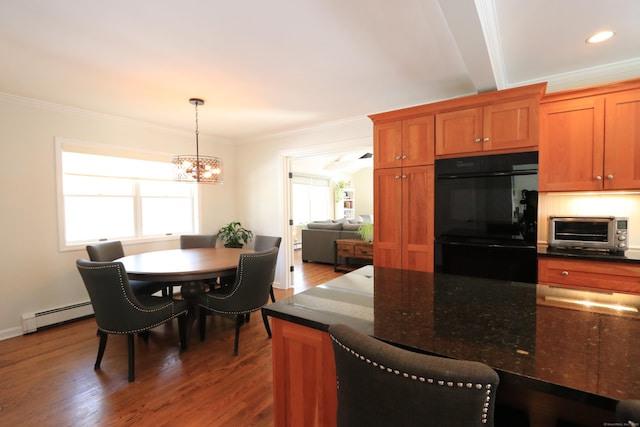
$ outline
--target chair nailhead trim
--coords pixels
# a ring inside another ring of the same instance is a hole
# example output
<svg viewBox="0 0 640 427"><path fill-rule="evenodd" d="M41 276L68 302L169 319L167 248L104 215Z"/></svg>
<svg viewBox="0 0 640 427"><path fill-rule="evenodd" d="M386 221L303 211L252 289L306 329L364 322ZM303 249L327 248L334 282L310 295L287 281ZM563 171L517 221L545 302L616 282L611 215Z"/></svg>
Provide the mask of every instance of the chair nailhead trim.
<svg viewBox="0 0 640 427"><path fill-rule="evenodd" d="M161 325L168 321L181 315L187 312L187 310L183 310L179 312L175 313L175 304L169 300L165 305L150 309L145 309L135 304L129 299L125 290L122 271L119 265L115 265L111 264L111 265L91 267L78 267L90 270L111 269L115 268L118 273L120 285L120 288L127 302L135 309L142 312L150 313L163 310L170 306L172 314L170 318L144 328L138 328L127 331L114 331L100 328L98 328L104 332L112 334L125 334L143 332Z"/></svg>
<svg viewBox="0 0 640 427"><path fill-rule="evenodd" d="M432 384L437 384L440 386L454 387L464 389L473 389L480 390L485 389L486 396L481 411L481 422L484 424L488 423L488 415L492 390L492 384L468 383L449 381L440 379L438 380L404 372L392 368L386 367L358 353L345 345L332 335L330 335L331 339L343 349L357 358L366 362L367 363L384 371L398 375L402 374L403 377L416 381L425 382Z"/></svg>

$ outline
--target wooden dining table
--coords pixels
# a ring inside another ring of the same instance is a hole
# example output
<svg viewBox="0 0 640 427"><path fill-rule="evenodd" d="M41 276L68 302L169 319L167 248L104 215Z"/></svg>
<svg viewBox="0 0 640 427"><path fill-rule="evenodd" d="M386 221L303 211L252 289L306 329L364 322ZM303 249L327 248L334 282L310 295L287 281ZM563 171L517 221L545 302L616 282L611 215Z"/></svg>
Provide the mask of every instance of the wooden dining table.
<svg viewBox="0 0 640 427"><path fill-rule="evenodd" d="M163 283L180 285L180 296L189 303L189 309L187 317L187 337L189 337L193 324L199 313L198 296L206 293L206 285L205 281L234 274L238 264L240 254L255 252L251 249L221 247L223 248L203 248L177 249L147 252L123 257L115 260L123 263L129 279Z"/></svg>

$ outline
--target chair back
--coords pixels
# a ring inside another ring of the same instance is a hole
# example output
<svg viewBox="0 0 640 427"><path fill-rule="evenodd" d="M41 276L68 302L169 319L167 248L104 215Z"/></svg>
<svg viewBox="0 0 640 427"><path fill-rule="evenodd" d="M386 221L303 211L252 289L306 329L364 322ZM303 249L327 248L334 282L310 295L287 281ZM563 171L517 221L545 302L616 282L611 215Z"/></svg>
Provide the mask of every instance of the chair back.
<svg viewBox="0 0 640 427"><path fill-rule="evenodd" d="M123 247L121 241L109 241L111 242L100 243L86 246L87 253L91 261L106 262L112 261L116 259L124 257L124 252Z"/></svg>
<svg viewBox="0 0 640 427"><path fill-rule="evenodd" d="M258 310L266 304L270 296L270 290L275 276L276 262L279 248L273 247L265 251L252 253L245 253L240 255L236 275L235 282L229 293L225 296L226 302L225 310L230 314L235 313L248 312Z"/></svg>
<svg viewBox="0 0 640 427"><path fill-rule="evenodd" d="M75 264L82 278L90 298L95 315L96 322L99 329L107 333L124 334L145 330L157 323L158 325L167 320L167 314L171 315L174 309L172 300L167 299L166 304L159 306L154 304L153 308L148 308L142 305L132 292L123 263L117 262L97 262L78 259ZM159 298L148 297L157 300L163 301Z"/></svg>
<svg viewBox="0 0 640 427"><path fill-rule="evenodd" d="M180 249L203 248L216 248L217 234L205 235L207 234L200 234L198 235L180 235Z"/></svg>
<svg viewBox="0 0 640 427"><path fill-rule="evenodd" d="M379 425L408 426L422 425L471 427L493 426L495 395L499 380L497 373L487 365L478 362L449 359L422 354L398 348L356 331L346 325L331 325L329 329L333 347L337 373L338 395L337 426L341 427Z"/></svg>
<svg viewBox="0 0 640 427"><path fill-rule="evenodd" d="M272 236L256 235L254 239L254 251L264 251L276 246L279 249L282 238L280 237Z"/></svg>

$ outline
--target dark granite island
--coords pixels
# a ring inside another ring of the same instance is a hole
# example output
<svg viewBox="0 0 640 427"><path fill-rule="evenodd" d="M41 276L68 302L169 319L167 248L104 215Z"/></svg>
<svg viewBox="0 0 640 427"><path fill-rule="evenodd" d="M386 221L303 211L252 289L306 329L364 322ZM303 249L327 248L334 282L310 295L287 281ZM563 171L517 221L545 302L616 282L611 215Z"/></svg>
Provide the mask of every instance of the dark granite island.
<svg viewBox="0 0 640 427"><path fill-rule="evenodd" d="M297 425L334 425L336 401L333 355L327 329L330 324L345 323L364 333L399 346L435 355L481 361L498 371L501 381L497 394L498 403L527 412L531 426L555 426L558 420L571 421L577 425L598 426L614 421L613 411L618 399L640 398L640 374L636 340L640 335L640 296L591 292L521 283L367 266L326 283L263 308L273 319L274 402L276 426Z"/></svg>

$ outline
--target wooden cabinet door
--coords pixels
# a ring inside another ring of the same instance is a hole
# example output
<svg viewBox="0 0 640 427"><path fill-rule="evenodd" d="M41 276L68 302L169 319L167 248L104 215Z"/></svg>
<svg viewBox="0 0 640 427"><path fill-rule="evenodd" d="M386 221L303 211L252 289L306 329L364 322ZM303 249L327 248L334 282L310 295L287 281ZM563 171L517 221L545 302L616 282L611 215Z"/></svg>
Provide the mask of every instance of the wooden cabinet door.
<svg viewBox="0 0 640 427"><path fill-rule="evenodd" d="M593 191L602 189L604 146L604 98L597 96L570 100L553 102L541 105L539 161L539 191Z"/></svg>
<svg viewBox="0 0 640 427"><path fill-rule="evenodd" d="M274 415L276 427L293 427L298 426L327 427L336 425L337 403L336 372L331 339L328 333L276 318L272 318L272 353L273 365Z"/></svg>
<svg viewBox="0 0 640 427"><path fill-rule="evenodd" d="M374 125L374 168L384 168L430 164L434 164L434 123L435 119L433 115L430 115Z"/></svg>
<svg viewBox="0 0 640 427"><path fill-rule="evenodd" d="M605 145L603 182L605 190L634 190L640 188L640 90L634 90L608 95L605 99Z"/></svg>
<svg viewBox="0 0 640 427"><path fill-rule="evenodd" d="M475 153L482 151L483 115L481 106L477 108L473 108L442 113L436 115L435 146L435 156L446 155Z"/></svg>
<svg viewBox="0 0 640 427"><path fill-rule="evenodd" d="M375 220L374 233L374 266L401 268L402 264L401 256L402 208L402 168L393 168L391 169L375 169L374 174L374 216Z"/></svg>
<svg viewBox="0 0 640 427"><path fill-rule="evenodd" d="M432 272L434 267L434 255L433 251L434 237L434 165L403 168L402 181L402 269Z"/></svg>
<svg viewBox="0 0 640 427"><path fill-rule="evenodd" d="M432 115L403 120L402 123L402 153L402 167L423 165L430 164L434 164L434 137L435 117Z"/></svg>
<svg viewBox="0 0 640 427"><path fill-rule="evenodd" d="M395 121L393 122L383 123L374 125L374 168L383 168L398 167L402 165L401 158L403 149L402 144L402 133L403 129L402 121Z"/></svg>
<svg viewBox="0 0 640 427"><path fill-rule="evenodd" d="M538 146L539 122L537 97L508 102L498 103L484 107L483 114L483 141L482 146L484 151L501 150L512 151L527 148L534 151Z"/></svg>

